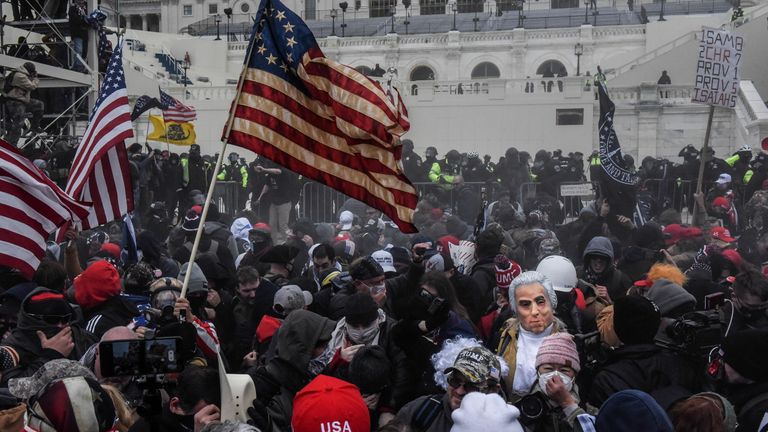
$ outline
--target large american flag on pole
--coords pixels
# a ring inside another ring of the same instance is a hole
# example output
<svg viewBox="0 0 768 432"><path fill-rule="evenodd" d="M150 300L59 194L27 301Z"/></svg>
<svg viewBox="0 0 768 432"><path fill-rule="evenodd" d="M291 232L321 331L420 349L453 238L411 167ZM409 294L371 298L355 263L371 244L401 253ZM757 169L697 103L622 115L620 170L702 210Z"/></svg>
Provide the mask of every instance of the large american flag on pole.
<svg viewBox="0 0 768 432"><path fill-rule="evenodd" d="M73 199L65 193L41 171L7 142L0 140L0 265L20 270L25 277L31 279L45 252L47 240L50 234L60 226L71 220L80 220L88 215L89 207Z"/></svg>
<svg viewBox="0 0 768 432"><path fill-rule="evenodd" d="M160 89L161 100L160 98L161 108L163 111L163 117L165 121L184 122L190 122L196 120L196 110L192 107L186 105L161 90Z"/></svg>
<svg viewBox="0 0 768 432"><path fill-rule="evenodd" d="M117 219L133 210L133 196L128 158L124 141L134 136L131 123L131 116L128 100L122 63L122 43L118 43L118 47L113 53L101 85L100 94L89 120L86 130L75 155L65 191L76 199L93 203L91 212L82 222L82 229L90 229Z"/></svg>
<svg viewBox="0 0 768 432"><path fill-rule="evenodd" d="M400 167L401 147L398 137L409 129L407 114L399 96L389 97L379 84L350 67L336 63L324 56L310 30L302 20L278 0L262 0L258 10L240 83L241 89L236 96L230 112L231 130L225 129L224 139L229 143L247 148L297 173L325 184L382 211L392 219L403 232L416 232L412 218L418 195Z"/></svg>

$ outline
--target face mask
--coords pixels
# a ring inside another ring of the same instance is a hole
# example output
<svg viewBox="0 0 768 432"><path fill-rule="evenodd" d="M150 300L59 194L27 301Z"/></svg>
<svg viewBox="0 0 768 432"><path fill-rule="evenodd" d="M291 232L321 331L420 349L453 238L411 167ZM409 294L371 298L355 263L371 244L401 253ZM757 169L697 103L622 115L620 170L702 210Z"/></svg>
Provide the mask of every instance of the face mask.
<svg viewBox="0 0 768 432"><path fill-rule="evenodd" d="M568 376L558 371L554 371L546 373L540 375L538 380L539 384L539 388L546 394L546 385L549 380L556 375L559 376L568 392L572 391L573 384L573 380Z"/></svg>
<svg viewBox="0 0 768 432"><path fill-rule="evenodd" d="M362 344L366 345L371 343L375 338L379 331L379 321L377 318L369 327L358 329L360 328L353 328L350 326L346 326L346 332L349 339L352 343L357 344Z"/></svg>

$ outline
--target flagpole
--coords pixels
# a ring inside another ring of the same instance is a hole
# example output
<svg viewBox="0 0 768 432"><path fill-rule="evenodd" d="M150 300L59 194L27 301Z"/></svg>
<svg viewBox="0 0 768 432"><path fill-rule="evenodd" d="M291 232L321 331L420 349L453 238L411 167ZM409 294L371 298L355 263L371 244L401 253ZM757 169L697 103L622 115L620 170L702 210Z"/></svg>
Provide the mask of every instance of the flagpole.
<svg viewBox="0 0 768 432"><path fill-rule="evenodd" d="M196 257L200 241L204 230L204 226L217 180L217 176L222 164L227 145L228 138L231 131L234 120L234 112L237 106L233 104L229 114L224 135L222 139L222 146L215 165L210 185L209 186L196 235L190 254L189 263L184 279L180 297L185 299L192 272L190 268ZM250 60L254 44L251 38L246 56L246 60L242 69L235 97L233 102L237 101L242 90L245 74L248 68L248 63ZM254 26L258 24L254 23Z"/></svg>

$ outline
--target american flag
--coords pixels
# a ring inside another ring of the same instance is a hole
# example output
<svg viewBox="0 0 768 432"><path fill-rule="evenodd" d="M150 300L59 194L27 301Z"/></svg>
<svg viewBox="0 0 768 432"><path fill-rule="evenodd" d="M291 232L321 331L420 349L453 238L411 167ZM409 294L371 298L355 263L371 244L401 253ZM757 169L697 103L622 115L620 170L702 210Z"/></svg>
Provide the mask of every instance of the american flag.
<svg viewBox="0 0 768 432"><path fill-rule="evenodd" d="M79 220L88 216L89 206L72 199L16 149L5 141L0 141L0 265L18 269L26 278L31 278L45 252L47 238L58 227L70 220Z"/></svg>
<svg viewBox="0 0 768 432"><path fill-rule="evenodd" d="M122 63L122 43L119 43L110 60L101 87L100 93L81 142L78 148L71 168L66 190L68 194L76 199L94 203L88 218L82 221L82 229L89 229L112 221L123 216L133 210L133 196L128 158L124 140L134 137L130 117L130 112Z"/></svg>
<svg viewBox="0 0 768 432"><path fill-rule="evenodd" d="M196 120L196 110L192 107L186 105L161 90L160 89L161 101L161 108L163 111L163 117L165 121L184 122L190 122Z"/></svg>
<svg viewBox="0 0 768 432"><path fill-rule="evenodd" d="M416 232L412 218L418 194L400 168L401 149L399 137L409 129L407 114L399 96L390 99L380 85L353 69L326 58L305 23L278 0L262 0L257 13L241 80L242 89L236 97L231 109L232 127L225 139L229 143L247 148L297 173L325 184L384 212L405 232Z"/></svg>

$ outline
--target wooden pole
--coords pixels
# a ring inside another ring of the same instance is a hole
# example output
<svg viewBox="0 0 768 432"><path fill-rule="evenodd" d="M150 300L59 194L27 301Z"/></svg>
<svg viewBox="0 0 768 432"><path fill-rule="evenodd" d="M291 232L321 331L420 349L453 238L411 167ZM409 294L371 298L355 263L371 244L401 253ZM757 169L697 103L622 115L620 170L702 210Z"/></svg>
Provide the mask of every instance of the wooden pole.
<svg viewBox="0 0 768 432"><path fill-rule="evenodd" d="M709 157L709 143L714 111L715 108L714 105L710 105L703 147L700 156L700 164L697 182L697 187L696 192L701 194L702 189L704 170L705 164Z"/></svg>

